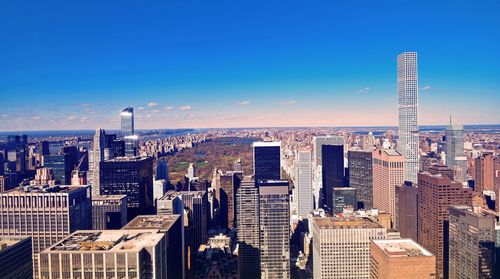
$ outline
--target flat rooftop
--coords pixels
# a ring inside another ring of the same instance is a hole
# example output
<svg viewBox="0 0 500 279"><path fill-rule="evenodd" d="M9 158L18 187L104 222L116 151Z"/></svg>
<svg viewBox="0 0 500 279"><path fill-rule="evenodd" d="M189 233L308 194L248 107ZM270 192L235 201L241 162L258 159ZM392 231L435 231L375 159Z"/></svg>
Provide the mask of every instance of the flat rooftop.
<svg viewBox="0 0 500 279"><path fill-rule="evenodd" d="M140 215L136 217L123 227L123 229L133 230L136 229L155 229L163 231L168 231L172 225L176 221L180 218L180 215Z"/></svg>
<svg viewBox="0 0 500 279"><path fill-rule="evenodd" d="M313 222L317 224L321 229L356 229L377 228L384 228L379 224L370 218L362 217L355 217L349 216L351 217L315 217Z"/></svg>
<svg viewBox="0 0 500 279"><path fill-rule="evenodd" d="M92 200L95 201L100 201L115 200L119 200L126 199L127 196L125 195L98 195L100 196L96 196L92 197Z"/></svg>
<svg viewBox="0 0 500 279"><path fill-rule="evenodd" d="M28 236L0 236L0 251L1 251L9 247L13 246L22 241L30 237Z"/></svg>
<svg viewBox="0 0 500 279"><path fill-rule="evenodd" d="M139 156L131 157L127 157L123 156L125 157L117 157L110 160L106 160L105 162L126 162L143 161L149 159L149 157L143 157Z"/></svg>
<svg viewBox="0 0 500 279"><path fill-rule="evenodd" d="M79 186L63 185L47 186L35 185L31 185L29 186L20 186L10 190L4 192L1 194L13 194L36 193L44 194L48 193L69 193L73 191L88 187L88 185Z"/></svg>
<svg viewBox="0 0 500 279"><path fill-rule="evenodd" d="M281 142L273 142L271 141L267 142L263 141L258 141L260 142L253 142L253 147L279 147L281 146Z"/></svg>
<svg viewBox="0 0 500 279"><path fill-rule="evenodd" d="M158 199L160 200L171 200L175 198L180 196L180 193L172 190L171 190L167 192L160 198Z"/></svg>
<svg viewBox="0 0 500 279"><path fill-rule="evenodd" d="M202 197L206 192L207 191L180 191L179 193L182 195L190 195L198 197Z"/></svg>
<svg viewBox="0 0 500 279"><path fill-rule="evenodd" d="M396 150L394 149L383 149L381 150L389 156L402 156L402 154Z"/></svg>
<svg viewBox="0 0 500 279"><path fill-rule="evenodd" d="M74 233L45 250L44 252L51 251L64 251L68 252L77 251L109 251L113 252L126 251L139 251L145 247L149 247L154 246L164 237L164 233L161 233L156 230L101 230L79 231Z"/></svg>
<svg viewBox="0 0 500 279"><path fill-rule="evenodd" d="M373 240L373 243L379 247L388 257L409 257L434 256L431 253L415 242L410 239L389 239L385 240Z"/></svg>

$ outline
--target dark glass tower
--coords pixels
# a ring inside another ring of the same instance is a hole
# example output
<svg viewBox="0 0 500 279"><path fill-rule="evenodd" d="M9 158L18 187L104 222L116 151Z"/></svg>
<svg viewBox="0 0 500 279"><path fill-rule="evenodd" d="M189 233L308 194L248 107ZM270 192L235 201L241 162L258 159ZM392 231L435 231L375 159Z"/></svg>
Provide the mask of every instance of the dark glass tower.
<svg viewBox="0 0 500 279"><path fill-rule="evenodd" d="M26 164L27 144L28 140L27 139L27 135L7 135L7 155L5 159L6 162L9 163L6 172L26 172Z"/></svg>
<svg viewBox="0 0 500 279"><path fill-rule="evenodd" d="M332 212L333 208L333 188L342 187L344 186L344 164L343 145L322 145L322 180L323 188L325 199L325 205L328 211Z"/></svg>
<svg viewBox="0 0 500 279"><path fill-rule="evenodd" d="M356 188L356 197L358 204L358 208L372 209L373 200L373 185L372 162L372 151L353 151L349 150L348 153L349 179L349 187Z"/></svg>
<svg viewBox="0 0 500 279"><path fill-rule="evenodd" d="M72 163L71 156L68 154L61 154L59 155L53 155L43 156L43 167L49 168L53 171L54 179L59 180L61 184L66 185L71 185L71 173L73 168Z"/></svg>
<svg viewBox="0 0 500 279"><path fill-rule="evenodd" d="M119 157L114 159L100 162L100 195L127 195L127 201L128 213L127 211L128 221L140 214L151 214L153 211L153 162L152 158L124 157Z"/></svg>
<svg viewBox="0 0 500 279"><path fill-rule="evenodd" d="M278 180L281 178L280 171L281 173L280 158L280 142L253 142L254 168L254 176L255 180Z"/></svg>

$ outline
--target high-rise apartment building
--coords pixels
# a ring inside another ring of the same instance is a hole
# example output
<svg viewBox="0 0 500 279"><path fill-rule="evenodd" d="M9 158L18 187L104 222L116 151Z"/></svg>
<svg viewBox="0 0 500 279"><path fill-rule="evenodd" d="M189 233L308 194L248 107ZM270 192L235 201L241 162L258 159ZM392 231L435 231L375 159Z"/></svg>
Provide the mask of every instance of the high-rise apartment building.
<svg viewBox="0 0 500 279"><path fill-rule="evenodd" d="M92 197L92 229L96 230L100 230L121 229L127 222L127 195L100 195Z"/></svg>
<svg viewBox="0 0 500 279"><path fill-rule="evenodd" d="M401 153L393 149L379 149L372 152L373 162L373 207L385 211L391 215L392 226L394 226L396 219L395 195L396 187L403 184L404 180L404 170L405 160Z"/></svg>
<svg viewBox="0 0 500 279"><path fill-rule="evenodd" d="M260 260L261 278L290 278L290 220L289 197L289 185L288 181L271 180L263 181L258 181L259 195L259 216L260 238Z"/></svg>
<svg viewBox="0 0 500 279"><path fill-rule="evenodd" d="M109 160L100 162L100 195L127 195L127 204L128 210L127 215L129 220L140 214L149 214L153 212L153 160L149 157L119 157Z"/></svg>
<svg viewBox="0 0 500 279"><path fill-rule="evenodd" d="M494 275L495 255L495 243L496 239L495 224L495 213L491 211L476 207L464 206L450 206L449 213L449 278L499 278Z"/></svg>
<svg viewBox="0 0 500 279"><path fill-rule="evenodd" d="M456 174L454 177L455 181L463 182L467 182L467 159L465 155L464 146L463 125L455 124L451 124L446 127L446 165L451 169L457 174L462 174L459 178Z"/></svg>
<svg viewBox="0 0 500 279"><path fill-rule="evenodd" d="M312 154L310 150L298 150L296 156L296 161L295 165L296 169L295 180L296 178L297 200L297 214L305 219L313 209L313 176Z"/></svg>
<svg viewBox="0 0 500 279"><path fill-rule="evenodd" d="M398 279L402 278L409 279L432 279L436 278L435 263L435 256L411 239L389 239L385 240L373 240L370 245L371 271L371 279Z"/></svg>
<svg viewBox="0 0 500 279"><path fill-rule="evenodd" d="M137 145L138 137L135 133L134 128L134 112L132 107L127 107L122 110L121 115L121 133L124 138L125 142L125 155L133 157L137 155Z"/></svg>
<svg viewBox="0 0 500 279"><path fill-rule="evenodd" d="M0 193L2 206L0 208L0 235L7 236L31 236L33 240L33 253L38 253L73 232L80 229L90 229L92 225L90 186L77 187L69 186L54 186L50 187L26 186Z"/></svg>
<svg viewBox="0 0 500 279"><path fill-rule="evenodd" d="M398 97L399 127L398 134L399 136L398 149L405 159L404 170L404 180L417 183L417 176L419 169L419 143L418 108L418 73L417 52L405 52L398 55L397 60L397 83Z"/></svg>
<svg viewBox="0 0 500 279"><path fill-rule="evenodd" d="M370 278L370 241L378 239L387 239L387 230L370 218L353 217L348 218L320 217L318 218L313 218L313 278L317 279L338 278Z"/></svg>
<svg viewBox="0 0 500 279"><path fill-rule="evenodd" d="M417 213L418 197L418 188L417 186L407 182L405 185L400 185L396 186L395 191L395 208L396 212L395 217L395 229L399 231L402 238L409 238L415 241L418 241L418 235L417 237L418 227L418 217Z"/></svg>
<svg viewBox="0 0 500 279"><path fill-rule="evenodd" d="M236 193L236 216L238 229L237 238L239 247L238 256L239 259L240 279L249 279L260 278L260 242L259 213L259 189L256 185L255 180L250 176L244 176L240 186Z"/></svg>
<svg viewBox="0 0 500 279"><path fill-rule="evenodd" d="M254 142L253 145L254 176L255 180L279 180L281 177L281 142Z"/></svg>
<svg viewBox="0 0 500 279"><path fill-rule="evenodd" d="M470 188L464 188L461 183L452 181L449 177L441 173L431 174L427 172L420 172L418 178L418 243L424 247L436 256L436 268L437 278L448 278L448 233L449 207L452 205L472 205L472 192Z"/></svg>
<svg viewBox="0 0 500 279"><path fill-rule="evenodd" d="M344 156L343 145L336 145L324 144L321 145L322 151L322 184L324 196L324 204L327 211L332 212L333 210L333 188L341 187L345 186L344 183Z"/></svg>
<svg viewBox="0 0 500 279"><path fill-rule="evenodd" d="M475 173L475 190L481 193L486 190L490 191L494 191L494 182L495 176L494 178L495 173L494 166L494 157L493 153L489 152L485 152L480 156L474 159Z"/></svg>
<svg viewBox="0 0 500 279"><path fill-rule="evenodd" d="M348 153L349 182L349 186L356 189L356 197L358 204L358 208L371 209L373 206L373 180L372 157L372 151L355 151L349 150Z"/></svg>

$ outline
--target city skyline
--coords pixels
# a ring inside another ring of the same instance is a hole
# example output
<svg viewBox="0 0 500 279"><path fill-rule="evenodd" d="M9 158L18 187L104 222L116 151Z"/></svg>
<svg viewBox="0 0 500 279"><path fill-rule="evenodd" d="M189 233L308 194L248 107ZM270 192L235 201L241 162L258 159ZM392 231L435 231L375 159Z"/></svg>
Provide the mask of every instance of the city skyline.
<svg viewBox="0 0 500 279"><path fill-rule="evenodd" d="M445 125L451 114L457 124L498 124L500 96L497 76L500 72L498 57L488 55L500 46L498 3L447 5L446 1L441 3L405 3L397 5L367 3L359 7L353 4L325 3L317 6L295 3L286 5L257 3L253 5L221 3L202 4L170 3L157 7L87 3L85 7L43 4L33 4L28 10L15 3L9 3L0 18L10 28L0 29L0 38L9 40L0 45L0 93L7 106L0 114L0 130L6 131L87 129L119 127L119 113L126 105L135 107L137 129L180 128L363 126L397 126L396 56L404 51L416 51L419 56L419 121L421 125ZM112 9L116 15L112 21L107 15Z"/></svg>

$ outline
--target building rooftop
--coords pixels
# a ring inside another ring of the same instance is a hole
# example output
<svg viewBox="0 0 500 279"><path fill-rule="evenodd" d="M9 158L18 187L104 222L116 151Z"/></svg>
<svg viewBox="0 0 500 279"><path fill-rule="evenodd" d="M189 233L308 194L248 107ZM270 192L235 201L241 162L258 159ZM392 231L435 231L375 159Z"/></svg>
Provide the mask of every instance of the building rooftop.
<svg viewBox="0 0 500 279"><path fill-rule="evenodd" d="M355 217L351 216L347 217L342 217L338 216L336 217L315 217L314 222L322 229L356 229L379 228L384 228L375 221L369 218L365 217Z"/></svg>
<svg viewBox="0 0 500 279"><path fill-rule="evenodd" d="M105 162L129 162L142 161L150 159L150 157L133 156L131 157L117 157L110 160L106 160Z"/></svg>
<svg viewBox="0 0 500 279"><path fill-rule="evenodd" d="M80 189L89 187L91 186L85 185L80 186L60 185L51 186L43 185L31 185L29 186L20 186L16 188L4 192L1 194L11 194L34 193L38 193L42 194L47 193L69 193L76 190L80 190Z"/></svg>
<svg viewBox="0 0 500 279"><path fill-rule="evenodd" d="M402 156L402 154L396 150L394 149L382 149L382 150L386 155L391 156Z"/></svg>
<svg viewBox="0 0 500 279"><path fill-rule="evenodd" d="M253 142L253 147L279 147L281 146L281 142L277 141L279 142L270 141L268 142L264 141L260 141L262 142Z"/></svg>
<svg viewBox="0 0 500 279"><path fill-rule="evenodd" d="M372 240L374 244L378 246L388 257L407 257L428 256L434 256L431 253L415 242L410 239L386 239L384 240Z"/></svg>
<svg viewBox="0 0 500 279"><path fill-rule="evenodd" d="M162 231L168 231L172 225L181 215L140 215L136 217L123 227L123 229L133 230L138 229L156 229Z"/></svg>
<svg viewBox="0 0 500 279"><path fill-rule="evenodd" d="M119 200L126 199L127 196L125 195L101 195L97 196L93 196L92 198L92 201L100 201L115 200Z"/></svg>
<svg viewBox="0 0 500 279"><path fill-rule="evenodd" d="M160 198L157 200L172 200L181 195L180 193L172 190L171 190L167 192Z"/></svg>
<svg viewBox="0 0 500 279"><path fill-rule="evenodd" d="M22 241L25 239L29 238L29 236L0 236L0 252L9 247L13 246Z"/></svg>
<svg viewBox="0 0 500 279"><path fill-rule="evenodd" d="M44 253L52 251L64 251L68 252L77 251L81 252L88 251L110 251L114 252L125 251L139 251L144 248L154 246L164 237L164 233L161 233L156 230L123 230L100 230L78 231L58 242L43 252Z"/></svg>
<svg viewBox="0 0 500 279"><path fill-rule="evenodd" d="M180 191L179 193L182 195L190 195L194 196L201 197L207 192L205 191Z"/></svg>

